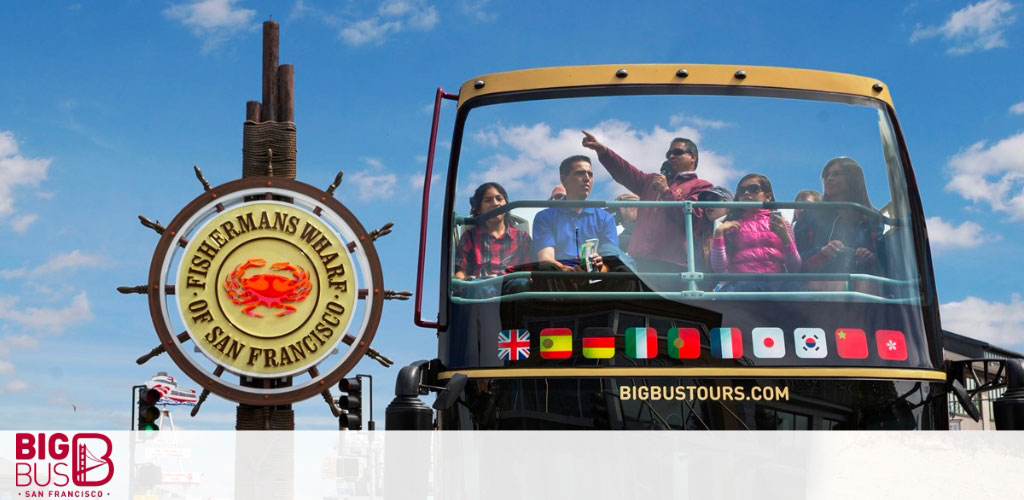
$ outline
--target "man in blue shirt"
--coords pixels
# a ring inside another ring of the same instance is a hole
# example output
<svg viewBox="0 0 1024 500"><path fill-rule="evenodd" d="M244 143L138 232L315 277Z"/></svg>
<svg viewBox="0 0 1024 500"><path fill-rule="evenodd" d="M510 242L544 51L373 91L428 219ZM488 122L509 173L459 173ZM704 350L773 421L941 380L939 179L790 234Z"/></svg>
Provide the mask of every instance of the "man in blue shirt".
<svg viewBox="0 0 1024 500"><path fill-rule="evenodd" d="M572 208L552 207L539 212L534 219L533 230L534 248L537 253L538 268L549 270L578 271L583 267L579 261L579 247L589 239L597 239L599 252L605 253L607 249L618 249L618 239L614 217L606 211L598 208ZM588 198L594 183L594 174L590 160L587 156L577 155L564 159L560 165L560 178L566 192L566 199L572 201L582 201ZM594 254L589 258L596 269L606 270L601 255Z"/></svg>

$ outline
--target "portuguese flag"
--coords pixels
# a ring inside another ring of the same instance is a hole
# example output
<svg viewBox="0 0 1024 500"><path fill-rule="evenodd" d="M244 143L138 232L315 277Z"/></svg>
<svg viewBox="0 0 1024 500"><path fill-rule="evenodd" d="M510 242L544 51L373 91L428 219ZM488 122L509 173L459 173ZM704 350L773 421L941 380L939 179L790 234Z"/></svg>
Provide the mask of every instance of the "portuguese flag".
<svg viewBox="0 0 1024 500"><path fill-rule="evenodd" d="M540 331L540 355L542 359L568 359L572 353L572 331L567 328L547 328Z"/></svg>
<svg viewBox="0 0 1024 500"><path fill-rule="evenodd" d="M700 331L694 328L673 328L669 330L667 337L667 349L670 356L675 359L696 359L700 357Z"/></svg>
<svg viewBox="0 0 1024 500"><path fill-rule="evenodd" d="M649 328L635 327L626 329L626 353L628 357L635 359L651 359L656 358L658 353L657 344L657 334L655 328Z"/></svg>
<svg viewBox="0 0 1024 500"><path fill-rule="evenodd" d="M615 337L591 337L582 339L583 354L585 358L596 359L609 359L615 356Z"/></svg>

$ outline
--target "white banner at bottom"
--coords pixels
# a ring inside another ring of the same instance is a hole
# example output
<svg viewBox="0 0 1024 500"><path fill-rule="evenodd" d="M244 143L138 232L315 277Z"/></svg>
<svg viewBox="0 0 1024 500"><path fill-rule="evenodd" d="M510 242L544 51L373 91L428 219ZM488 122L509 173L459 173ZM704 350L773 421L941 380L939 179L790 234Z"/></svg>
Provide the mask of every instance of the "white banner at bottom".
<svg viewBox="0 0 1024 500"><path fill-rule="evenodd" d="M1 431L0 441L0 499L49 498L180 499L483 499L651 498L696 499L755 498L761 499L897 497L901 498L1018 497L1022 491L1017 477L1024 468L1024 433L1018 432L540 432L358 432L302 431L293 432L165 431L150 434L122 431Z"/></svg>

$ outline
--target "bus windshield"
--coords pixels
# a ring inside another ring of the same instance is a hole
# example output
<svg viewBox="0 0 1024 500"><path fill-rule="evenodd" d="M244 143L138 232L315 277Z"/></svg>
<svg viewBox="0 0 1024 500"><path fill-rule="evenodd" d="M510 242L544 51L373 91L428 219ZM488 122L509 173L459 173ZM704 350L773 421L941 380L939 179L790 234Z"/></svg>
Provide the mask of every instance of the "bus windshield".
<svg viewBox="0 0 1024 500"><path fill-rule="evenodd" d="M453 156L454 190L450 223L448 307L451 324L446 362L455 366L498 367L517 362L550 364L558 356L543 356L558 342L552 331L570 332L569 359L590 359L586 338L610 337L611 358L631 363L737 363L755 366L851 366L933 368L922 308L925 304L905 169L887 106L869 99L795 98L707 95L605 95L525 100L473 107L460 115ZM496 345L516 332L529 332L531 350L516 354Z"/></svg>

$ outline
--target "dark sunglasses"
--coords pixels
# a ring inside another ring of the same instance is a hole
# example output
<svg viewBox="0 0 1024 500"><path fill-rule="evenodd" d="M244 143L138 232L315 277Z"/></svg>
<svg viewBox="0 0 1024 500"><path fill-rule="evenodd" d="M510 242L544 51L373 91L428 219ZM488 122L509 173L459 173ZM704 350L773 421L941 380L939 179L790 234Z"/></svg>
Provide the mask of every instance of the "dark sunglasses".
<svg viewBox="0 0 1024 500"><path fill-rule="evenodd" d="M564 200L566 199L566 195L564 194L554 194L556 195L552 195L551 200Z"/></svg>
<svg viewBox="0 0 1024 500"><path fill-rule="evenodd" d="M737 190L737 195L749 194L753 195L763 191L762 187L758 184L750 184L748 185L739 187Z"/></svg>
<svg viewBox="0 0 1024 500"><path fill-rule="evenodd" d="M673 148L675 149L670 149L666 154L666 158L670 158L673 156L681 156L681 155L690 153L688 150L680 148Z"/></svg>

